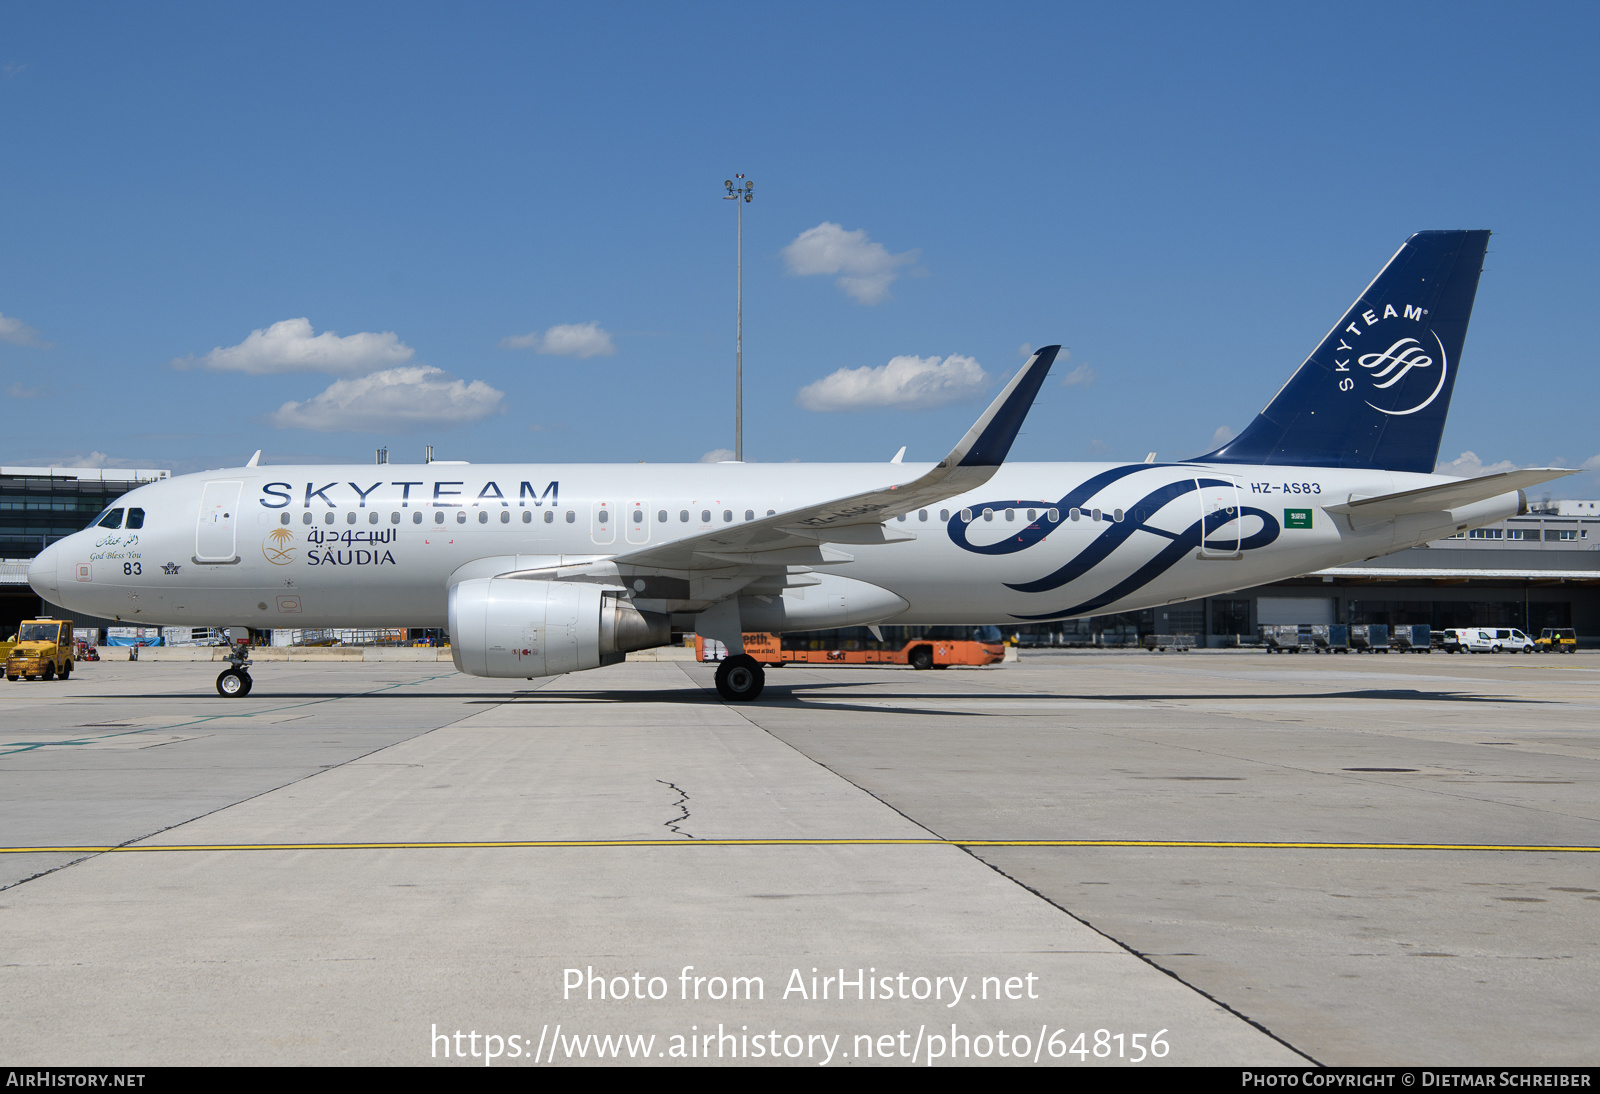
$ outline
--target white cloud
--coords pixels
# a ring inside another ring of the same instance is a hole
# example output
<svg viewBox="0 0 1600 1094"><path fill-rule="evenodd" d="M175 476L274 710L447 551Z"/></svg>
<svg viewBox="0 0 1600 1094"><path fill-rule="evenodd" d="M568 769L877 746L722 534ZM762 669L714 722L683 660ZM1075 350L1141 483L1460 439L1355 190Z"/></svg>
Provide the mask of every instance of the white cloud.
<svg viewBox="0 0 1600 1094"><path fill-rule="evenodd" d="M533 348L537 353L584 358L615 355L616 351L610 334L600 327L596 320L587 323L554 325L542 334L538 332L503 338L500 345L505 348Z"/></svg>
<svg viewBox="0 0 1600 1094"><path fill-rule="evenodd" d="M704 463L714 463L729 462L734 460L736 455L734 451L727 449L716 449L706 453L700 458L699 462Z"/></svg>
<svg viewBox="0 0 1600 1094"><path fill-rule="evenodd" d="M10 398L23 399L41 398L50 395L50 390L44 386L26 386L19 382L10 385L7 390L7 394Z"/></svg>
<svg viewBox="0 0 1600 1094"><path fill-rule="evenodd" d="M1447 462L1440 462L1435 469L1436 474L1466 477L1474 477L1499 473L1517 469L1522 465L1506 460L1486 465L1473 451L1464 451L1454 460Z"/></svg>
<svg viewBox="0 0 1600 1094"><path fill-rule="evenodd" d="M799 390L795 401L803 408L815 411L855 410L877 407L896 407L906 409L922 409L964 400L983 391L989 382L989 375L973 357L952 354L942 359L938 357L897 356L882 366L841 369Z"/></svg>
<svg viewBox="0 0 1600 1094"><path fill-rule="evenodd" d="M888 287L899 275L898 268L915 262L921 251L913 250L896 255L888 252L881 244L869 241L864 230L845 231L839 223L825 222L803 232L782 251L789 272L802 276L839 274L835 284L858 302L871 305L886 300Z"/></svg>
<svg viewBox="0 0 1600 1094"><path fill-rule="evenodd" d="M341 337L330 330L314 336L308 318L282 320L265 329L256 329L238 345L216 348L201 358L190 357L175 359L172 364L182 370L198 364L210 369L256 375L301 372L323 372L335 374L357 374L389 366L403 365L411 360L415 351L400 341L394 332L363 332Z"/></svg>
<svg viewBox="0 0 1600 1094"><path fill-rule="evenodd" d="M434 367L418 365L382 370L363 377L335 381L322 393L304 402L287 402L270 417L275 426L323 431L369 431L437 425L454 425L480 420L496 412L505 395L482 381L463 382Z"/></svg>
<svg viewBox="0 0 1600 1094"><path fill-rule="evenodd" d="M44 344L40 339L38 332L18 319L0 314L0 341L26 346L40 346Z"/></svg>
<svg viewBox="0 0 1600 1094"><path fill-rule="evenodd" d="M1097 378L1098 372L1086 364L1080 364L1065 375L1061 382L1062 386L1090 386Z"/></svg>
<svg viewBox="0 0 1600 1094"><path fill-rule="evenodd" d="M1214 448L1219 448L1233 439L1236 435L1227 425L1221 425L1214 432L1211 443Z"/></svg>
<svg viewBox="0 0 1600 1094"><path fill-rule="evenodd" d="M1585 471L1595 471L1600 470L1600 453L1584 461L1580 467Z"/></svg>

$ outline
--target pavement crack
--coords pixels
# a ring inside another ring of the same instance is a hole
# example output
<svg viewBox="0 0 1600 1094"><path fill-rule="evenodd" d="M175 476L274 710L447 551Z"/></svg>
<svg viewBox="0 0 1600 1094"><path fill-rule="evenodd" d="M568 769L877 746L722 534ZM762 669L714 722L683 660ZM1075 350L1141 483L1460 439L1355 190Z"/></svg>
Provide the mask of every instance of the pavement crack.
<svg viewBox="0 0 1600 1094"><path fill-rule="evenodd" d="M668 828L675 834L691 840L696 838L679 826L689 818L690 813L686 803L689 801L689 795L674 783L665 780L657 779L656 781L676 792L680 795L679 799L671 804L681 809L679 815L663 822L663 826Z"/></svg>

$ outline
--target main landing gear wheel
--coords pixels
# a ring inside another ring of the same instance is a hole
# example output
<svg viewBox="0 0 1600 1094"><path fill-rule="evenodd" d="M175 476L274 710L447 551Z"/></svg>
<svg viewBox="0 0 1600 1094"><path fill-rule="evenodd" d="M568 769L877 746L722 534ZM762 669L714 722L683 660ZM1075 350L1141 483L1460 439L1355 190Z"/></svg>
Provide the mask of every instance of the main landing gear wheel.
<svg viewBox="0 0 1600 1094"><path fill-rule="evenodd" d="M736 655L725 659L719 664L716 674L716 686L721 697L730 702L751 702L759 697L764 687L764 669L756 660L748 655Z"/></svg>
<svg viewBox="0 0 1600 1094"><path fill-rule="evenodd" d="M233 698L241 698L248 695L253 685L253 681L248 673L237 669L228 669L219 674L216 683L218 693L224 697Z"/></svg>

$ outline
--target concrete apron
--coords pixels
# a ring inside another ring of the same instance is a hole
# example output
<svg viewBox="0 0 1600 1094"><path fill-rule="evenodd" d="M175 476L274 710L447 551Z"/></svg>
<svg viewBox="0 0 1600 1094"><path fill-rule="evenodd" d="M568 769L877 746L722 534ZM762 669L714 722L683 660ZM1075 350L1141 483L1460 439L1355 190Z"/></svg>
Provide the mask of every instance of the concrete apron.
<svg viewBox="0 0 1600 1094"><path fill-rule="evenodd" d="M656 1035L641 1062L722 1062L865 1063L951 1062L1016 1063L1022 1034L1029 1063L1119 1063L1159 1031L1169 1054L1146 1064L1302 1064L1304 1058L955 847L818 845L775 847L692 846L696 840L928 838L930 833L719 704L596 701L546 688L160 834L147 845L666 839L682 846L640 847L183 851L106 854L6 892L1 918L9 1056L37 1064L331 1063L484 1063L485 1046L498 1047L502 1066L542 1062L592 1062L603 1047L587 1035ZM734 977L761 978L761 998L725 998ZM661 689L682 688L682 670L665 664L627 669L662 674Z"/></svg>

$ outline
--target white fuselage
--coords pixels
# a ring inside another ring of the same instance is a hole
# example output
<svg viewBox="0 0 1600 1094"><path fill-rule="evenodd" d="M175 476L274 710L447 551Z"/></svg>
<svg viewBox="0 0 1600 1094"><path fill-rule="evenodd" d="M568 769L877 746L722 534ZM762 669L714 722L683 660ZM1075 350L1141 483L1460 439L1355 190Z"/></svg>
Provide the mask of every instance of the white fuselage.
<svg viewBox="0 0 1600 1094"><path fill-rule="evenodd" d="M143 510L142 528L89 528L48 547L29 568L29 581L45 599L75 611L141 624L311 628L445 625L448 588L456 580L623 555L744 521L911 479L929 467L885 464L499 465L246 467L191 475L142 486L114 504ZM983 488L887 523L914 540L843 547L852 559L816 569L888 589L909 605L902 613L872 622L1003 624L1127 611L1257 585L1387 553L1512 515L1520 502L1515 492L1467 506L1355 526L1322 507L1452 481L1440 476L1361 470L1184 464L1019 464L1005 464Z"/></svg>

